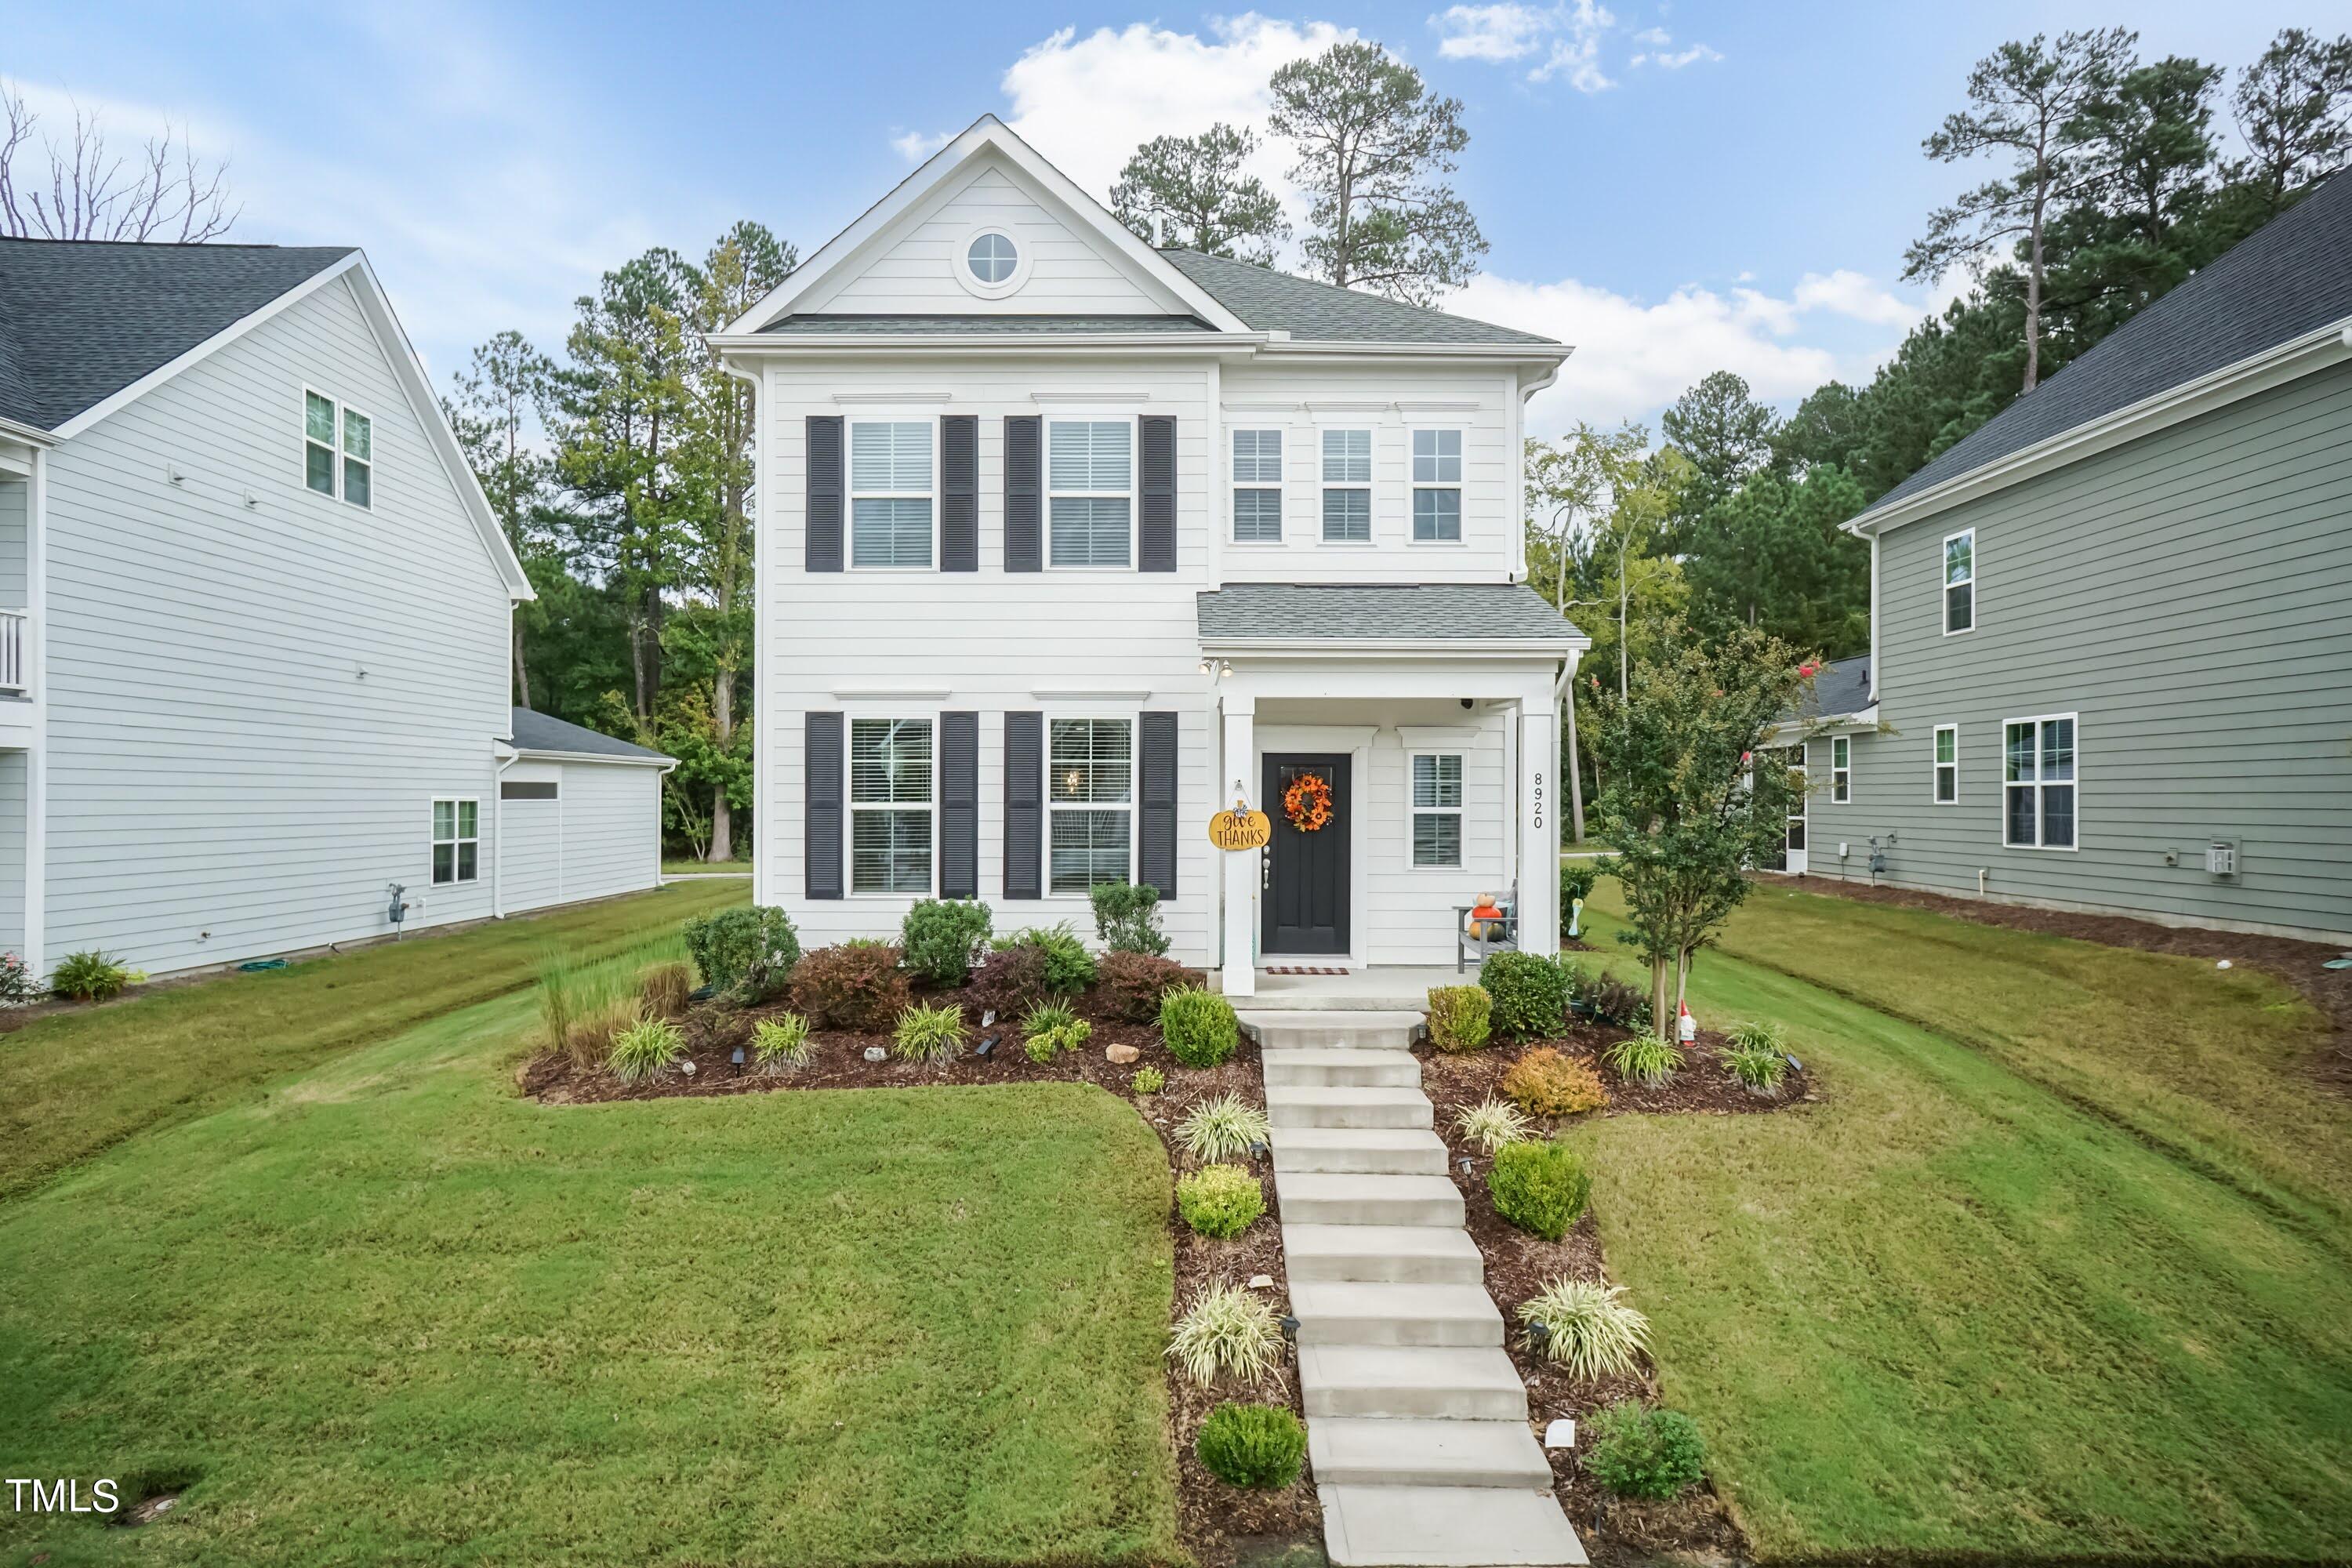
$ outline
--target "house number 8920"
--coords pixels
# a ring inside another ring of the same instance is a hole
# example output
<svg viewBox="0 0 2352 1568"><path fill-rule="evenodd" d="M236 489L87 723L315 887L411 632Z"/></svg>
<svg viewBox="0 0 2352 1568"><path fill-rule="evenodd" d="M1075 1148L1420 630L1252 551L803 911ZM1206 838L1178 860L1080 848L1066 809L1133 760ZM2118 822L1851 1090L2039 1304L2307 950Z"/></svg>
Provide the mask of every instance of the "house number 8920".
<svg viewBox="0 0 2352 1568"><path fill-rule="evenodd" d="M1531 797L1532 812L1532 826L1540 830L1545 825L1545 774L1538 769L1533 775Z"/></svg>

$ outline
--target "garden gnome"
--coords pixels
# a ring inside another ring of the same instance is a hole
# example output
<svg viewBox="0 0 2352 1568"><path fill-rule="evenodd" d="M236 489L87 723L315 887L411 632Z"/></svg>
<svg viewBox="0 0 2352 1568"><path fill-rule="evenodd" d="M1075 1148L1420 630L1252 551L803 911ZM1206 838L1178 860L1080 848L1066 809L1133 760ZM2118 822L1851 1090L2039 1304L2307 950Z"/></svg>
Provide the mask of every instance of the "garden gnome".
<svg viewBox="0 0 2352 1568"><path fill-rule="evenodd" d="M1580 916L1584 902L1583 898L1578 897L1571 900L1571 917L1567 934L1572 940L1580 937Z"/></svg>
<svg viewBox="0 0 2352 1568"><path fill-rule="evenodd" d="M1695 1018L1685 1002L1680 1005L1677 1025L1678 1041L1685 1046L1690 1046L1696 1042L1696 1026Z"/></svg>

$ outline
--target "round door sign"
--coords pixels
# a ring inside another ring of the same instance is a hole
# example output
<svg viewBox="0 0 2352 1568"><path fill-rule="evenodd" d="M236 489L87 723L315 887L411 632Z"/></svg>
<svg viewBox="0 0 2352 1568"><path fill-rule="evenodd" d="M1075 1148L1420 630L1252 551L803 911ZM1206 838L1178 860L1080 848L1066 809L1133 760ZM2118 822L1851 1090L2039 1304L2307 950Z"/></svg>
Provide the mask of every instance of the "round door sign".
<svg viewBox="0 0 2352 1568"><path fill-rule="evenodd" d="M1211 819L1207 834L1211 842L1223 851L1240 851L1264 847L1270 842L1272 832L1270 817L1264 812L1235 808L1218 812Z"/></svg>

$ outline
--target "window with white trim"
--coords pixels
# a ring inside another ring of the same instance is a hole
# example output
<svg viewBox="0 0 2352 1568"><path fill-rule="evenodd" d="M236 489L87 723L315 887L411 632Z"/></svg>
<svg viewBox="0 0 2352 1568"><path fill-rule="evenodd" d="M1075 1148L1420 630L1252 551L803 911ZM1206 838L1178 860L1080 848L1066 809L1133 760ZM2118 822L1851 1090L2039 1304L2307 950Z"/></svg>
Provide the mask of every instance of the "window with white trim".
<svg viewBox="0 0 2352 1568"><path fill-rule="evenodd" d="M849 426L850 566L856 568L929 568L933 563L935 426L930 420L852 421Z"/></svg>
<svg viewBox="0 0 2352 1568"><path fill-rule="evenodd" d="M471 798L450 798L433 801L432 881L436 886L477 881L478 875L478 803Z"/></svg>
<svg viewBox="0 0 2352 1568"><path fill-rule="evenodd" d="M1369 429L1328 429L1321 432L1322 490L1322 539L1331 542L1369 542L1371 539L1371 523L1372 432Z"/></svg>
<svg viewBox="0 0 2352 1568"><path fill-rule="evenodd" d="M1944 631L1947 636L1972 630L1974 623L1974 530L1969 528L1948 537L1943 541Z"/></svg>
<svg viewBox="0 0 2352 1568"><path fill-rule="evenodd" d="M1412 864L1418 868L1456 868L1462 865L1463 756L1458 753L1415 753L1412 756Z"/></svg>
<svg viewBox="0 0 2352 1568"><path fill-rule="evenodd" d="M1010 237L999 231L990 230L975 236L967 247L966 262L974 278L983 284L992 286L1004 284L1012 279L1019 259L1018 248Z"/></svg>
<svg viewBox="0 0 2352 1568"><path fill-rule="evenodd" d="M2011 847L2071 849L2076 847L2076 742L2074 714L2009 721L2004 729L2003 779L2004 844Z"/></svg>
<svg viewBox="0 0 2352 1568"><path fill-rule="evenodd" d="M1459 542L1461 536L1462 432L1457 428L1412 431L1412 538L1415 542Z"/></svg>
<svg viewBox="0 0 2352 1568"><path fill-rule="evenodd" d="M1049 540L1048 564L1056 567L1127 567L1131 563L1134 504L1134 421L1125 418L1103 420L1047 420L1047 468Z"/></svg>
<svg viewBox="0 0 2352 1568"><path fill-rule="evenodd" d="M1849 804L1852 798L1851 781L1851 737L1843 735L1830 737L1832 770L1831 796L1832 804Z"/></svg>
<svg viewBox="0 0 2352 1568"><path fill-rule="evenodd" d="M851 719L850 727L851 889L855 893L929 894L931 889L933 856L933 725L929 719Z"/></svg>
<svg viewBox="0 0 2352 1568"><path fill-rule="evenodd" d="M1233 432L1234 540L1237 542L1279 542L1281 536L1282 431L1278 429L1237 429Z"/></svg>
<svg viewBox="0 0 2352 1568"><path fill-rule="evenodd" d="M1956 804L1958 799L1958 725L1947 724L1935 727L1933 744L1933 800L1936 805Z"/></svg>
<svg viewBox="0 0 2352 1568"><path fill-rule="evenodd" d="M304 454L306 487L316 492L365 509L372 509L373 448L373 418L320 393L305 388Z"/></svg>
<svg viewBox="0 0 2352 1568"><path fill-rule="evenodd" d="M1095 885L1129 880L1133 841L1133 721L1129 719L1056 719L1050 721L1047 770L1049 891L1057 894L1086 894Z"/></svg>

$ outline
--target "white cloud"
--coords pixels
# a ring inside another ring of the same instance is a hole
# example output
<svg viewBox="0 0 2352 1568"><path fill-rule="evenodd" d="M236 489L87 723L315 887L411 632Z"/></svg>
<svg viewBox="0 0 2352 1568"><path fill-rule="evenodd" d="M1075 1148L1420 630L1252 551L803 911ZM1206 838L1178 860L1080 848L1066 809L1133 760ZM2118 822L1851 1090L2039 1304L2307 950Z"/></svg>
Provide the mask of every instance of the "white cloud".
<svg viewBox="0 0 2352 1568"><path fill-rule="evenodd" d="M1807 273L1793 292L1793 302L1799 310L1822 310L1864 322L1906 328L1921 317L1921 308L1889 292L1861 273L1841 268L1827 274Z"/></svg>
<svg viewBox="0 0 2352 1568"><path fill-rule="evenodd" d="M1584 93L1596 93L1612 88L1616 82L1602 70L1599 62L1600 44L1598 37L1589 35L1554 40L1548 60L1527 74L1530 82L1541 82L1563 74L1574 89Z"/></svg>
<svg viewBox="0 0 2352 1568"><path fill-rule="evenodd" d="M1660 52L1651 57L1654 63L1666 69L1678 69L1698 61L1719 62L1725 58L1721 53L1703 44L1697 44L1683 50L1672 53ZM1634 64L1641 63L1640 57L1636 57Z"/></svg>
<svg viewBox="0 0 2352 1568"><path fill-rule="evenodd" d="M1663 47L1671 44L1671 36L1663 28L1653 26L1633 34L1632 42L1654 47Z"/></svg>
<svg viewBox="0 0 2352 1568"><path fill-rule="evenodd" d="M955 135L954 131L929 133L909 131L891 137L890 145L910 163L919 163L946 145Z"/></svg>
<svg viewBox="0 0 2352 1568"><path fill-rule="evenodd" d="M1442 35L1439 48L1440 57L1498 62L1519 58L1537 50L1542 37L1556 26L1555 14L1522 4L1455 5L1428 20Z"/></svg>

